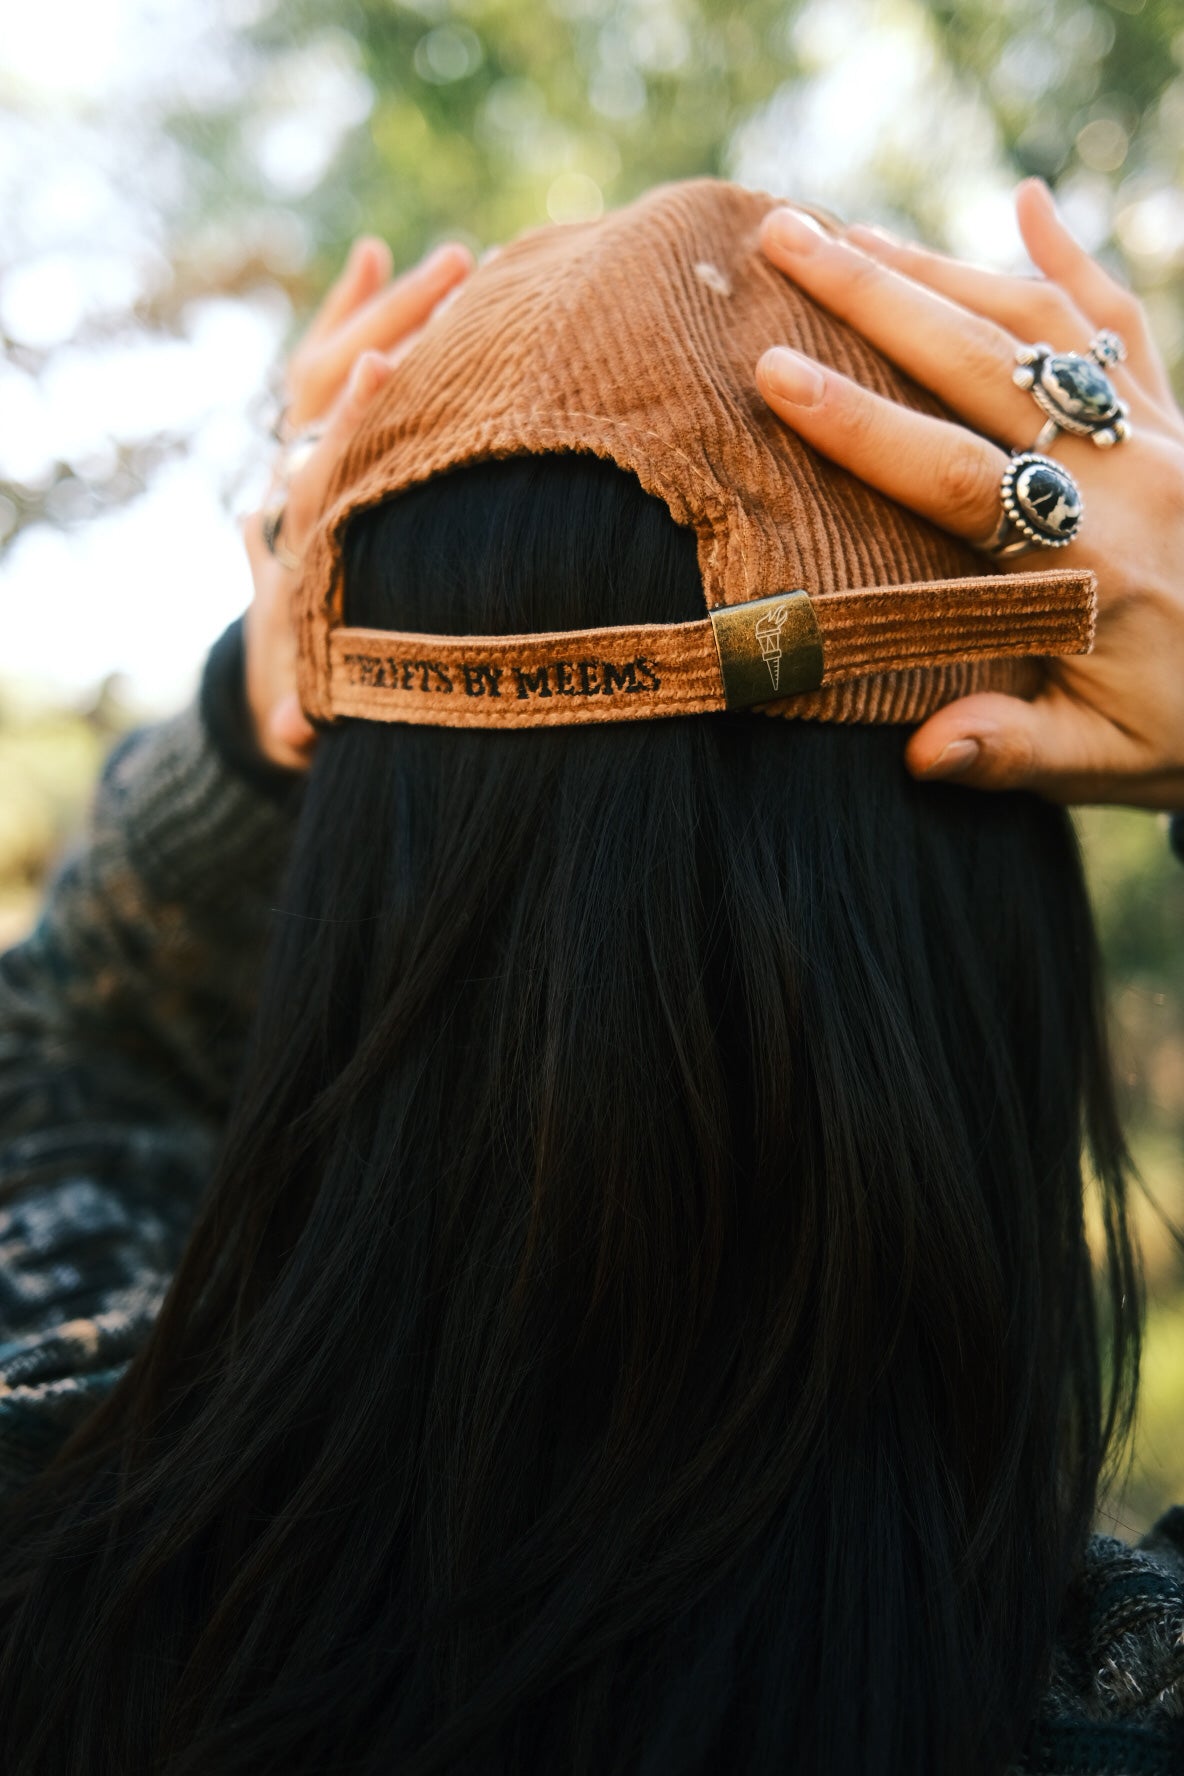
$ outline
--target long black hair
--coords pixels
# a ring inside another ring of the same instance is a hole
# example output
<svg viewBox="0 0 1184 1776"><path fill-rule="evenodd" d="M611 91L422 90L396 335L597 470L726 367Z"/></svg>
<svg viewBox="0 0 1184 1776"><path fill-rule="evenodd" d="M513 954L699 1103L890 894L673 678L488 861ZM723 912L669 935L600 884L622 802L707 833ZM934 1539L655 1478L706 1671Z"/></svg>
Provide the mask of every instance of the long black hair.
<svg viewBox="0 0 1184 1776"><path fill-rule="evenodd" d="M1090 917L1070 822L1038 799L913 784L902 767L900 731L811 726L752 714L505 734L346 723L320 741L300 819L247 1062L215 1178L153 1335L116 1390L29 1493L0 1550L0 1763L10 1776L215 1776L563 1772L565 1776L896 1776L996 1773L1021 1743L1107 1456L1125 1430L1137 1343L1137 1275L1125 1224L1123 1149L1111 1102ZM489 464L441 477L354 521L345 565L351 621L464 634L701 616L694 538L616 467L573 456ZM1100 1299L1083 1227L1083 1154L1098 1184L1104 1239Z"/></svg>

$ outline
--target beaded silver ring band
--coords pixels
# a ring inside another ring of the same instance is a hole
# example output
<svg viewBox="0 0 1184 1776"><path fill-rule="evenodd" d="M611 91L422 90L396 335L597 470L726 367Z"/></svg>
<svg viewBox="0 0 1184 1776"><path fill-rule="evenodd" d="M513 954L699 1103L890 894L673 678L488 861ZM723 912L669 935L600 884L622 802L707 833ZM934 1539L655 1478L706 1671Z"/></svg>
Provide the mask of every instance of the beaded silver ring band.
<svg viewBox="0 0 1184 1776"><path fill-rule="evenodd" d="M1075 479L1062 464L1033 450L1014 454L1006 466L1001 483L1002 513L995 533L979 548L996 557L1014 556L1036 547L1063 548L1078 534L1084 507Z"/></svg>

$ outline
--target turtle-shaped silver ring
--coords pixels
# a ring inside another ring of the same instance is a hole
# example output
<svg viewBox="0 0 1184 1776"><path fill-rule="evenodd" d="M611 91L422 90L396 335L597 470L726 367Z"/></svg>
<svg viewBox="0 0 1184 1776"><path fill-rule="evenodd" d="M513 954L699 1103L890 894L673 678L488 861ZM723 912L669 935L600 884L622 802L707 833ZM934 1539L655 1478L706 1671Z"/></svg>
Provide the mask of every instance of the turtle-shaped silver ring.
<svg viewBox="0 0 1184 1776"><path fill-rule="evenodd" d="M1107 449L1131 436L1127 405L1118 396L1105 368L1125 358L1125 347L1119 335L1105 328L1096 335L1086 353L1057 353L1046 343L1018 347L1013 379L1017 386L1031 393L1047 418L1032 448L1037 451L1047 450L1061 431L1092 438L1095 445Z"/></svg>

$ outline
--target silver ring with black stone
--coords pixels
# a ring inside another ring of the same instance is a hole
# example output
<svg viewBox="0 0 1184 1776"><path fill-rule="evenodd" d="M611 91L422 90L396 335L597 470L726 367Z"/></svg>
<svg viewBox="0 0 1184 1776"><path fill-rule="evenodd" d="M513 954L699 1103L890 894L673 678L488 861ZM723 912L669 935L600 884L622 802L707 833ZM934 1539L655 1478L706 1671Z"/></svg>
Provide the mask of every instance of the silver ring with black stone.
<svg viewBox="0 0 1184 1776"><path fill-rule="evenodd" d="M1079 530L1083 511L1082 499L1074 478L1062 464L1035 451L1026 451L1012 455L1001 480L1002 513L995 533L978 547L994 557L1010 557L1037 548L1063 548L1073 541Z"/></svg>
<svg viewBox="0 0 1184 1776"><path fill-rule="evenodd" d="M286 569L293 572L300 571L303 565L302 559L289 549L280 536L286 509L286 492L282 487L263 508L261 514L261 525L262 539L270 554Z"/></svg>
<svg viewBox="0 0 1184 1776"><path fill-rule="evenodd" d="M1057 353L1046 342L1017 348L1013 381L1032 396L1047 417L1032 448L1039 452L1052 447L1061 431L1089 438L1100 448L1109 448L1131 436L1127 405L1119 397L1106 370L1126 357L1125 346L1119 334L1105 328L1096 335L1085 353Z"/></svg>
<svg viewBox="0 0 1184 1776"><path fill-rule="evenodd" d="M293 436L279 453L274 472L273 489L262 510L262 538L269 552L289 571L299 571L303 564L281 538L288 489L291 479L303 467L315 450L324 432L324 426L312 426Z"/></svg>

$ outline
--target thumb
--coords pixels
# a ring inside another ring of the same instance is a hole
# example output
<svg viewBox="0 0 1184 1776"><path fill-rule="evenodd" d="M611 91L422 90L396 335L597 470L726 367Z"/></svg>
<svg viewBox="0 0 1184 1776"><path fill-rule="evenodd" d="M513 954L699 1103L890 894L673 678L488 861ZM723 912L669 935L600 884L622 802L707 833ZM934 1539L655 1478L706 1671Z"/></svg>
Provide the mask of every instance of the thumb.
<svg viewBox="0 0 1184 1776"><path fill-rule="evenodd" d="M912 735L904 752L907 769L922 780L947 780L987 790L1031 789L1060 801L1094 799L1089 787L1129 767L1129 760L1115 756L1121 749L1122 736L1105 718L1081 706L1055 687L1032 702L996 693L981 693L950 704L937 712Z"/></svg>

